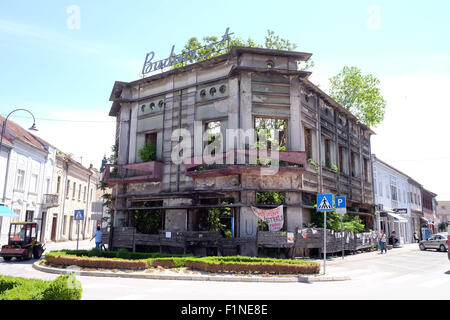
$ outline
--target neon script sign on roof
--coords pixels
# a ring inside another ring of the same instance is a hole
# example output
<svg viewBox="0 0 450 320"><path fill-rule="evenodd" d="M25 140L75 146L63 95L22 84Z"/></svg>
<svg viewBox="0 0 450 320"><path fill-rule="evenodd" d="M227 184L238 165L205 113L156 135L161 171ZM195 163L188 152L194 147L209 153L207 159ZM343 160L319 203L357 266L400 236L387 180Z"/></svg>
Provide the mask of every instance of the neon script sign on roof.
<svg viewBox="0 0 450 320"><path fill-rule="evenodd" d="M199 58L200 56L196 55L198 50L204 48L206 49L207 54L211 54L218 45L230 40L228 37L234 33L229 33L229 28L227 28L224 35L222 36L222 40L215 42L203 47L192 49L184 53L174 55L175 45L172 46L171 52L168 58L153 62L153 59L156 54L152 51L146 54L145 61L142 70L142 74L145 75L153 71L159 70L167 67Z"/></svg>

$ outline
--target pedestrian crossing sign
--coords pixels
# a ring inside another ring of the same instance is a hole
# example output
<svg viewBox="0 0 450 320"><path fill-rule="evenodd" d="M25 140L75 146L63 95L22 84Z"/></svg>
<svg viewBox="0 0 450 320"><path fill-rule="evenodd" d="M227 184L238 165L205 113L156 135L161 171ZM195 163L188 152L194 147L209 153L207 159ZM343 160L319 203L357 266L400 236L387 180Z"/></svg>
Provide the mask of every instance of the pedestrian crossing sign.
<svg viewBox="0 0 450 320"><path fill-rule="evenodd" d="M75 210L74 213L74 220L77 221L77 220L79 221L84 220L84 210Z"/></svg>
<svg viewBox="0 0 450 320"><path fill-rule="evenodd" d="M333 195L331 194L317 194L317 211L322 212L334 211L333 210L333 204L332 206L333 200Z"/></svg>

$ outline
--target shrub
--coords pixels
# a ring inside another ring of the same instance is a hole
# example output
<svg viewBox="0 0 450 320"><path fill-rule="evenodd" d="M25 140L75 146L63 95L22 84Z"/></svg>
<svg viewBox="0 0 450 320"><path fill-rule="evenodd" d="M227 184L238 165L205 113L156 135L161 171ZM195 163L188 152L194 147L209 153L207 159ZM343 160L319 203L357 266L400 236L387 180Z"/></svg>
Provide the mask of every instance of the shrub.
<svg viewBox="0 0 450 320"><path fill-rule="evenodd" d="M190 259L187 257L169 257L167 258L160 258L148 259L148 265L153 267L162 266L160 267L170 268L174 268L185 267L187 259Z"/></svg>
<svg viewBox="0 0 450 320"><path fill-rule="evenodd" d="M117 253L116 257L118 258L125 259L130 259L131 256L127 249L123 248L122 248L118 250Z"/></svg>
<svg viewBox="0 0 450 320"><path fill-rule="evenodd" d="M29 279L4 276L0 276L0 288L1 292L0 296L0 300L77 300L81 299L81 293L82 291L80 282L72 275L62 275L52 281L47 281L36 279Z"/></svg>
<svg viewBox="0 0 450 320"><path fill-rule="evenodd" d="M43 300L43 292L48 285L49 284L42 281L38 281L25 281L21 284L16 286L11 289L7 290L0 295L0 300Z"/></svg>
<svg viewBox="0 0 450 320"><path fill-rule="evenodd" d="M100 257L101 255L101 251L99 249L95 248L93 249L89 252L88 251L87 256L92 257Z"/></svg>
<svg viewBox="0 0 450 320"><path fill-rule="evenodd" d="M6 276L0 276L0 293L2 293L7 290L9 290L19 285L23 284L24 280L25 279L12 277Z"/></svg>
<svg viewBox="0 0 450 320"><path fill-rule="evenodd" d="M81 283L77 280L73 274L66 274L60 276L50 283L48 287L44 290L43 295L43 300L80 300L81 298L82 290Z"/></svg>
<svg viewBox="0 0 450 320"><path fill-rule="evenodd" d="M156 149L154 145L149 141L147 141L145 145L140 149L139 148L138 154L141 159L145 162L152 161L156 160Z"/></svg>

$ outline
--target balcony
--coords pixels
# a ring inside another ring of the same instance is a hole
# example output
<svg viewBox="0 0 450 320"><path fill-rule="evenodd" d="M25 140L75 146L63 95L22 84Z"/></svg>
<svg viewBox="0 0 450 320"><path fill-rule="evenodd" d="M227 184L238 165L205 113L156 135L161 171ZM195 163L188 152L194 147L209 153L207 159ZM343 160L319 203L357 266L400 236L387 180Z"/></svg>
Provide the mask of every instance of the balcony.
<svg viewBox="0 0 450 320"><path fill-rule="evenodd" d="M101 180L111 187L117 184L139 183L148 182L157 182L162 181L163 167L164 163L156 161L150 161L152 162L147 162L127 164L120 165L110 164L106 165L105 169L102 173Z"/></svg>
<svg viewBox="0 0 450 320"><path fill-rule="evenodd" d="M57 194L44 194L43 197L43 208L46 209L54 207L56 207L59 205L58 202L58 198L59 198Z"/></svg>
<svg viewBox="0 0 450 320"><path fill-rule="evenodd" d="M257 150L252 150L232 149L227 152L216 154L214 158L205 156L198 156L188 159L185 163L186 171L186 175L192 177L193 179L198 178L224 176L240 174L270 174L271 168L272 154L269 152L266 154ZM302 151L278 151L278 158L279 162L278 169L274 174L282 174L287 173L291 174L302 175L306 170L307 163L306 158L306 153Z"/></svg>

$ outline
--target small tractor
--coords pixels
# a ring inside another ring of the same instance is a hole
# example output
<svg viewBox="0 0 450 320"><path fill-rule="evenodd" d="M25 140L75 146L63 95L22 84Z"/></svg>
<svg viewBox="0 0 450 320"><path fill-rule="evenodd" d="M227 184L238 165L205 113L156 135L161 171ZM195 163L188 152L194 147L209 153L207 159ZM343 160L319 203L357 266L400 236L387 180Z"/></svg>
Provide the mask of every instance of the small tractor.
<svg viewBox="0 0 450 320"><path fill-rule="evenodd" d="M37 241L37 230L38 226L36 222L11 222L8 238L8 245L3 245L0 252L0 256L6 261L10 261L14 257L18 259L29 260L33 258L38 259L40 258L45 250L43 244Z"/></svg>

